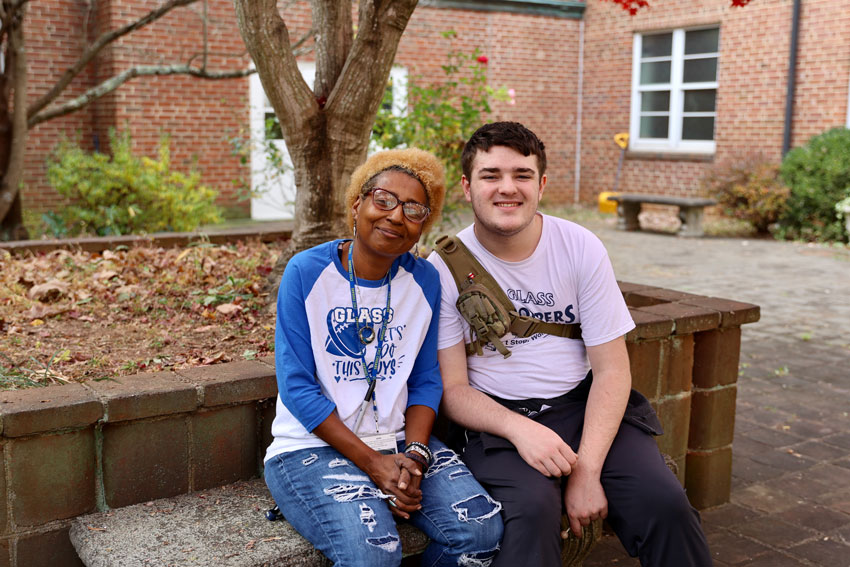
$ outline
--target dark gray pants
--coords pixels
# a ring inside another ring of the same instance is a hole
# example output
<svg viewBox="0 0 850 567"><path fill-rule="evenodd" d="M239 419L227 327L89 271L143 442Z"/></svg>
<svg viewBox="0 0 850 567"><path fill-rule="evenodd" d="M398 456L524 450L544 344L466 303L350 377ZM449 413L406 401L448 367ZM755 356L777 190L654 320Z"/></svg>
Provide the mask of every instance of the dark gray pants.
<svg viewBox="0 0 850 567"><path fill-rule="evenodd" d="M635 426L623 422L604 463L601 480L608 502L609 511L607 520L630 555L639 557L643 566L709 567L712 562L698 513L690 504L678 480L667 467L652 436ZM512 445L502 438L472 432L462 457L477 479L503 507L504 535L500 551L491 567L560 567L560 520L563 510L563 489L569 479L547 478L524 462ZM538 415L535 420L552 428L577 452L580 439L584 415L584 402L572 402Z"/></svg>

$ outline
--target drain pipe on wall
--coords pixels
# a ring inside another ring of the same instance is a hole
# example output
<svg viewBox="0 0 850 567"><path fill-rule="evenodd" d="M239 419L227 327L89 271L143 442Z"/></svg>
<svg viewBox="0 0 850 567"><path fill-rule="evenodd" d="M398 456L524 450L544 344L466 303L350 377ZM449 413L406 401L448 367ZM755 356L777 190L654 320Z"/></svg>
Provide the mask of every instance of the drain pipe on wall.
<svg viewBox="0 0 850 567"><path fill-rule="evenodd" d="M788 74L784 128L782 152L783 157L790 151L792 128L795 90L797 68L797 56L800 16L801 4L801 0L794 0L792 16L792 23L790 44Z"/></svg>
<svg viewBox="0 0 850 567"><path fill-rule="evenodd" d="M583 71L584 41L584 19L579 20L579 43L578 66L577 95L576 126L575 172L574 175L574 203L578 204L580 200L580 186L581 152L582 122L583 90Z"/></svg>

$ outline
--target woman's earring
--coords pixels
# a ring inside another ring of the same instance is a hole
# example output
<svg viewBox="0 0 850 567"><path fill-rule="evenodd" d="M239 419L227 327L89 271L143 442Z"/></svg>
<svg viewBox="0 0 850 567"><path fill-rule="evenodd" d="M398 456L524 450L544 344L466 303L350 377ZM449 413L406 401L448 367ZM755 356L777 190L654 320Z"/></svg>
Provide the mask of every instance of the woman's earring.
<svg viewBox="0 0 850 567"><path fill-rule="evenodd" d="M356 239L357 234L356 223L356 217L354 218L353 231L353 239Z"/></svg>
<svg viewBox="0 0 850 567"><path fill-rule="evenodd" d="M414 246L414 256L416 259L420 259L420 254L419 245L418 241L417 241Z"/></svg>

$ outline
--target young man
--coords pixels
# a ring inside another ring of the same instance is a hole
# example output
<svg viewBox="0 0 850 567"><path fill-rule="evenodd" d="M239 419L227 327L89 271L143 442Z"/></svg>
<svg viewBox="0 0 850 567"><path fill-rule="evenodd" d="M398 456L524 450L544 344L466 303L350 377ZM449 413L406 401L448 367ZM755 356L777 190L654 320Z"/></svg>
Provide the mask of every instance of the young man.
<svg viewBox="0 0 850 567"><path fill-rule="evenodd" d="M615 279L607 253L598 238L580 226L536 211L546 185L544 145L532 131L517 123L501 122L482 126L467 142L462 156L464 193L474 210L474 224L457 235L505 291L518 312L552 322L581 324L581 340L539 333L523 339L507 334L502 340L512 353L507 359L493 348L483 348L483 355L466 355L469 328L456 308L458 289L444 260L435 253L430 258L441 274L442 294L438 355L444 383L443 410L451 420L467 430L463 458L476 477L502 505L506 533L493 566L560 566L560 518L565 508L574 535L597 518L607 518L628 552L647 566L708 566L712 564L697 512L691 507L680 484L666 466L651 435L660 433L657 419L645 399L632 390L625 334L635 328Z"/></svg>

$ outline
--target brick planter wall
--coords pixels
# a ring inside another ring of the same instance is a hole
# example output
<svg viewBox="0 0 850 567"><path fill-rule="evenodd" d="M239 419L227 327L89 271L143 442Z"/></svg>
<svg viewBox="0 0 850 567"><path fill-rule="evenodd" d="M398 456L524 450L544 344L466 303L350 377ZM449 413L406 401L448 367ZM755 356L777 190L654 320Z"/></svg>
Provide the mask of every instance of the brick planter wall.
<svg viewBox="0 0 850 567"><path fill-rule="evenodd" d="M214 487L259 476L274 410L276 387L272 357L257 360L123 377L118 380L0 392L0 453L5 471L0 480L0 567L81 566L67 536L71 518L88 513ZM667 433L658 438L659 446L677 462L680 476L695 507L704 508L729 501L731 473L731 450L741 325L759 320L758 306L621 282L621 288L638 327L627 336L634 386L648 397L658 412Z"/></svg>

